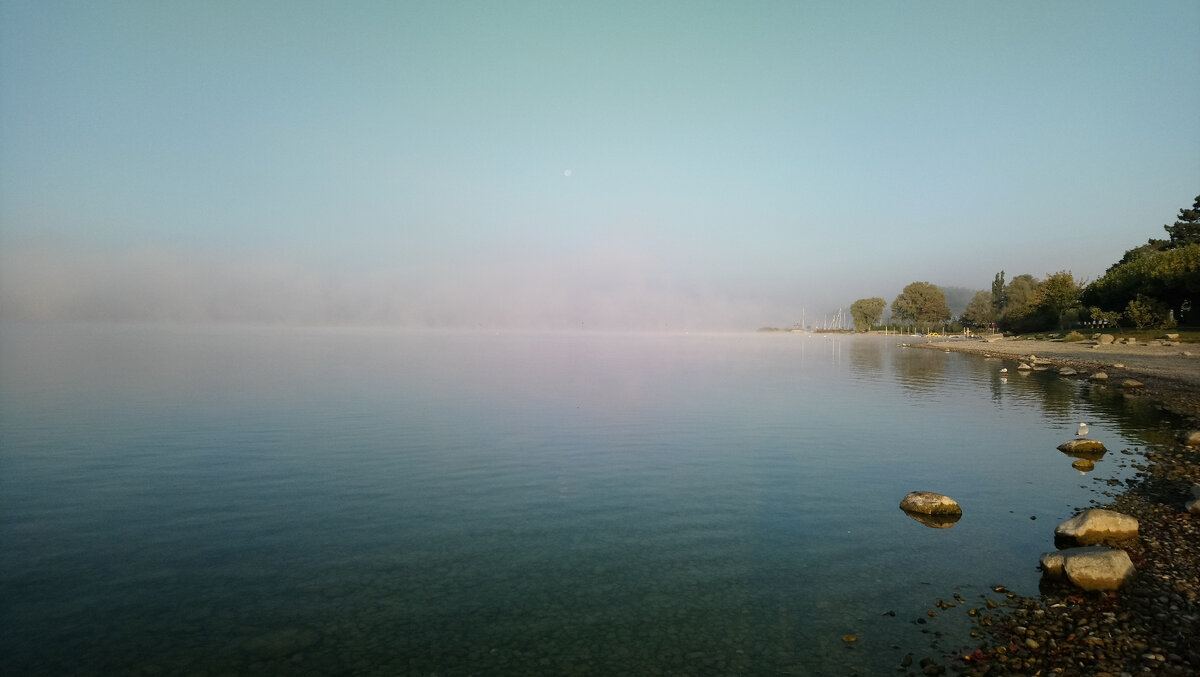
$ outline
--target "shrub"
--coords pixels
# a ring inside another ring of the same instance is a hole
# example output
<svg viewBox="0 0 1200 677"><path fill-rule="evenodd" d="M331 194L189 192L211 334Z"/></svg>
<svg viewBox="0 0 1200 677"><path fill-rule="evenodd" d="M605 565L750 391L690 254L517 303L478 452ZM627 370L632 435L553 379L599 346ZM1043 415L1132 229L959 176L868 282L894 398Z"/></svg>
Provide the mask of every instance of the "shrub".
<svg viewBox="0 0 1200 677"><path fill-rule="evenodd" d="M1066 342L1076 342L1084 340L1085 337L1080 333L1076 331L1072 331L1066 335L1063 340Z"/></svg>

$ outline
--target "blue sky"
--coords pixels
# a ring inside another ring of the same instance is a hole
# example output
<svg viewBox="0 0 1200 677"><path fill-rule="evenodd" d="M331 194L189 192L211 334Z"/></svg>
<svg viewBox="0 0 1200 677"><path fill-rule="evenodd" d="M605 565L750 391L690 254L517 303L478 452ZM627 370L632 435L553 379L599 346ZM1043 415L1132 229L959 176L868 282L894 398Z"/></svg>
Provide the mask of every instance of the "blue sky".
<svg viewBox="0 0 1200 677"><path fill-rule="evenodd" d="M1063 268L1093 279L1130 247L1156 236L1200 191L1200 5L1195 2L916 2L598 3L12 2L0 1L0 270L7 316L616 328L737 329L819 316L867 295L891 299L911 280L984 290L998 270L1043 276Z"/></svg>

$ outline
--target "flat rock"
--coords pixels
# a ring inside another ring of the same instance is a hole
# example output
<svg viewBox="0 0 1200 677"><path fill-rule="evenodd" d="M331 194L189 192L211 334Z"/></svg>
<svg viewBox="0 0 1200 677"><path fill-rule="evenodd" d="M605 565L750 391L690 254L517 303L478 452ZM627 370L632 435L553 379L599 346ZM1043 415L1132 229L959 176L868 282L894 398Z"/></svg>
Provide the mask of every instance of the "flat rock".
<svg viewBox="0 0 1200 677"><path fill-rule="evenodd" d="M1108 541L1119 541L1137 537L1139 524L1136 518L1113 511L1097 508L1087 510L1059 525L1055 530L1056 541L1064 541L1080 545L1092 545Z"/></svg>
<svg viewBox="0 0 1200 677"><path fill-rule="evenodd" d="M1095 372L1089 376L1089 379L1094 381L1107 380L1108 376L1105 372Z"/></svg>
<svg viewBox="0 0 1200 677"><path fill-rule="evenodd" d="M899 507L907 513L916 513L928 515L961 515L962 511L958 503L947 496L931 492L921 491L907 493Z"/></svg>
<svg viewBox="0 0 1200 677"><path fill-rule="evenodd" d="M1017 369L1023 371L1031 370L1032 368L1030 365L1024 362L1020 362L1017 368Z"/></svg>
<svg viewBox="0 0 1200 677"><path fill-rule="evenodd" d="M1077 457L1083 457L1095 459L1103 455L1107 451L1105 446L1101 441L1080 437L1066 441L1057 447L1057 449L1069 455Z"/></svg>
<svg viewBox="0 0 1200 677"><path fill-rule="evenodd" d="M1132 379L1127 379L1122 383L1122 387L1128 389L1135 389L1144 387L1144 384L1142 382Z"/></svg>
<svg viewBox="0 0 1200 677"><path fill-rule="evenodd" d="M1136 570L1127 553L1121 549L1102 547L1079 547L1043 554L1038 562L1047 578L1064 578L1072 584L1085 590L1117 590L1135 574Z"/></svg>
<svg viewBox="0 0 1200 677"><path fill-rule="evenodd" d="M1075 376L1078 372L1074 369L1070 367L1063 367L1057 372L1061 375L1066 376Z"/></svg>

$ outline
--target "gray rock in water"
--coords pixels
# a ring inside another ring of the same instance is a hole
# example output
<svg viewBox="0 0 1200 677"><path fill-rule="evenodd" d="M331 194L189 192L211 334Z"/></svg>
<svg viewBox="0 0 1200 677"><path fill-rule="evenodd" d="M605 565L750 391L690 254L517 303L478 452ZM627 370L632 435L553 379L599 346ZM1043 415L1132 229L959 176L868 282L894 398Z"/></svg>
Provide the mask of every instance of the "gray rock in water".
<svg viewBox="0 0 1200 677"><path fill-rule="evenodd" d="M1078 372L1074 369L1070 367L1063 367L1057 372L1063 376L1075 376Z"/></svg>
<svg viewBox="0 0 1200 677"><path fill-rule="evenodd" d="M1017 369L1021 371L1027 371L1033 369L1030 365L1024 362L1020 362Z"/></svg>
<svg viewBox="0 0 1200 677"><path fill-rule="evenodd" d="M1087 472L1092 470L1096 467L1094 461L1089 459L1079 459L1072 462L1072 467L1082 472Z"/></svg>
<svg viewBox="0 0 1200 677"><path fill-rule="evenodd" d="M928 515L962 515L962 510L958 503L947 496L931 492L921 491L909 492L900 503L900 508L907 513L918 513Z"/></svg>
<svg viewBox="0 0 1200 677"><path fill-rule="evenodd" d="M1095 381L1107 380L1108 376L1105 372L1097 372L1088 377L1089 379Z"/></svg>
<svg viewBox="0 0 1200 677"><path fill-rule="evenodd" d="M1128 555L1124 550L1102 547L1081 547L1043 554L1038 563L1048 578L1064 578L1074 585L1085 590L1117 590L1135 574L1136 570Z"/></svg>
<svg viewBox="0 0 1200 677"><path fill-rule="evenodd" d="M1055 530L1055 539L1081 545L1092 545L1108 541L1119 541L1137 537L1139 524L1136 518L1113 511L1102 509L1089 509L1062 523Z"/></svg>

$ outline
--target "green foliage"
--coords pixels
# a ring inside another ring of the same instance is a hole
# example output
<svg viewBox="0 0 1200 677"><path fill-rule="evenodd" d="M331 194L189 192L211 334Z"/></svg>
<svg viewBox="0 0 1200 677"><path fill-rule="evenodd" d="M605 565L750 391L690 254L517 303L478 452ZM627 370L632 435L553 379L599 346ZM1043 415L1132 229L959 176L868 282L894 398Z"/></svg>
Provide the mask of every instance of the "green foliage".
<svg viewBox="0 0 1200 677"><path fill-rule="evenodd" d="M944 291L928 282L913 282L906 286L900 295L898 295L891 305L892 313L903 323L917 327L922 331L927 331L933 326L951 318Z"/></svg>
<svg viewBox="0 0 1200 677"><path fill-rule="evenodd" d="M1146 244L1126 251L1121 260L1109 267L1106 273L1110 272L1121 265L1126 264L1152 254L1162 251L1167 248L1168 241L1157 239L1150 239Z"/></svg>
<svg viewBox="0 0 1200 677"><path fill-rule="evenodd" d="M1180 209L1179 217L1173 226L1163 225L1169 236L1167 249L1174 249L1200 243L1200 196L1197 196L1191 209Z"/></svg>
<svg viewBox="0 0 1200 677"><path fill-rule="evenodd" d="M994 320L995 316L993 293L988 291L978 291L968 304L962 316L963 321L971 326L980 327L989 325Z"/></svg>
<svg viewBox="0 0 1200 677"><path fill-rule="evenodd" d="M991 292L993 311L992 315L993 321L1000 317L1007 302L1006 288L1005 283L1005 272L1003 270L996 274L992 284Z"/></svg>
<svg viewBox="0 0 1200 677"><path fill-rule="evenodd" d="M1057 319L1059 328L1064 329L1064 321L1066 313L1076 307L1079 303L1082 286L1074 281L1072 273L1068 271L1061 271L1050 275L1033 289L1030 299L1031 306Z"/></svg>
<svg viewBox="0 0 1200 677"><path fill-rule="evenodd" d="M857 300L850 305L850 312L857 332L868 332L871 327L877 325L880 321L887 304L883 298L873 297Z"/></svg>
<svg viewBox="0 0 1200 677"><path fill-rule="evenodd" d="M1136 300L1139 295L1156 301L1172 310L1182 310L1186 302L1200 295L1200 242L1145 255L1111 269L1086 289L1083 298L1086 303L1110 310L1127 309L1129 303Z"/></svg>
<svg viewBox="0 0 1200 677"><path fill-rule="evenodd" d="M1089 309L1091 319L1095 321L1100 322L1116 329L1120 329L1120 321L1122 313L1114 311L1104 311L1096 306Z"/></svg>
<svg viewBox="0 0 1200 677"><path fill-rule="evenodd" d="M1028 274L1023 274L1015 277L1006 285L1005 292L1006 302L997 321L1007 330L1025 332L1036 330L1044 327L1049 324L1041 310L1034 302L1034 295L1040 283L1036 278Z"/></svg>
<svg viewBox="0 0 1200 677"><path fill-rule="evenodd" d="M1160 319L1160 323L1174 321L1176 313L1179 319L1191 323L1196 322L1187 315L1190 310L1191 300L1200 295L1200 196L1197 196L1191 209L1180 209L1178 219L1174 225L1163 226L1170 239L1165 240L1151 239L1146 244L1126 251L1123 258L1108 269L1104 275L1085 289L1082 298L1083 302L1110 311L1128 311L1130 304L1134 302L1134 312L1144 320L1147 300L1166 307L1167 311ZM1139 302L1138 295L1146 298Z"/></svg>
<svg viewBox="0 0 1200 677"><path fill-rule="evenodd" d="M1125 312L1126 317L1140 330L1148 326L1161 323L1165 313L1165 306L1148 297L1139 294L1136 298L1128 303Z"/></svg>

